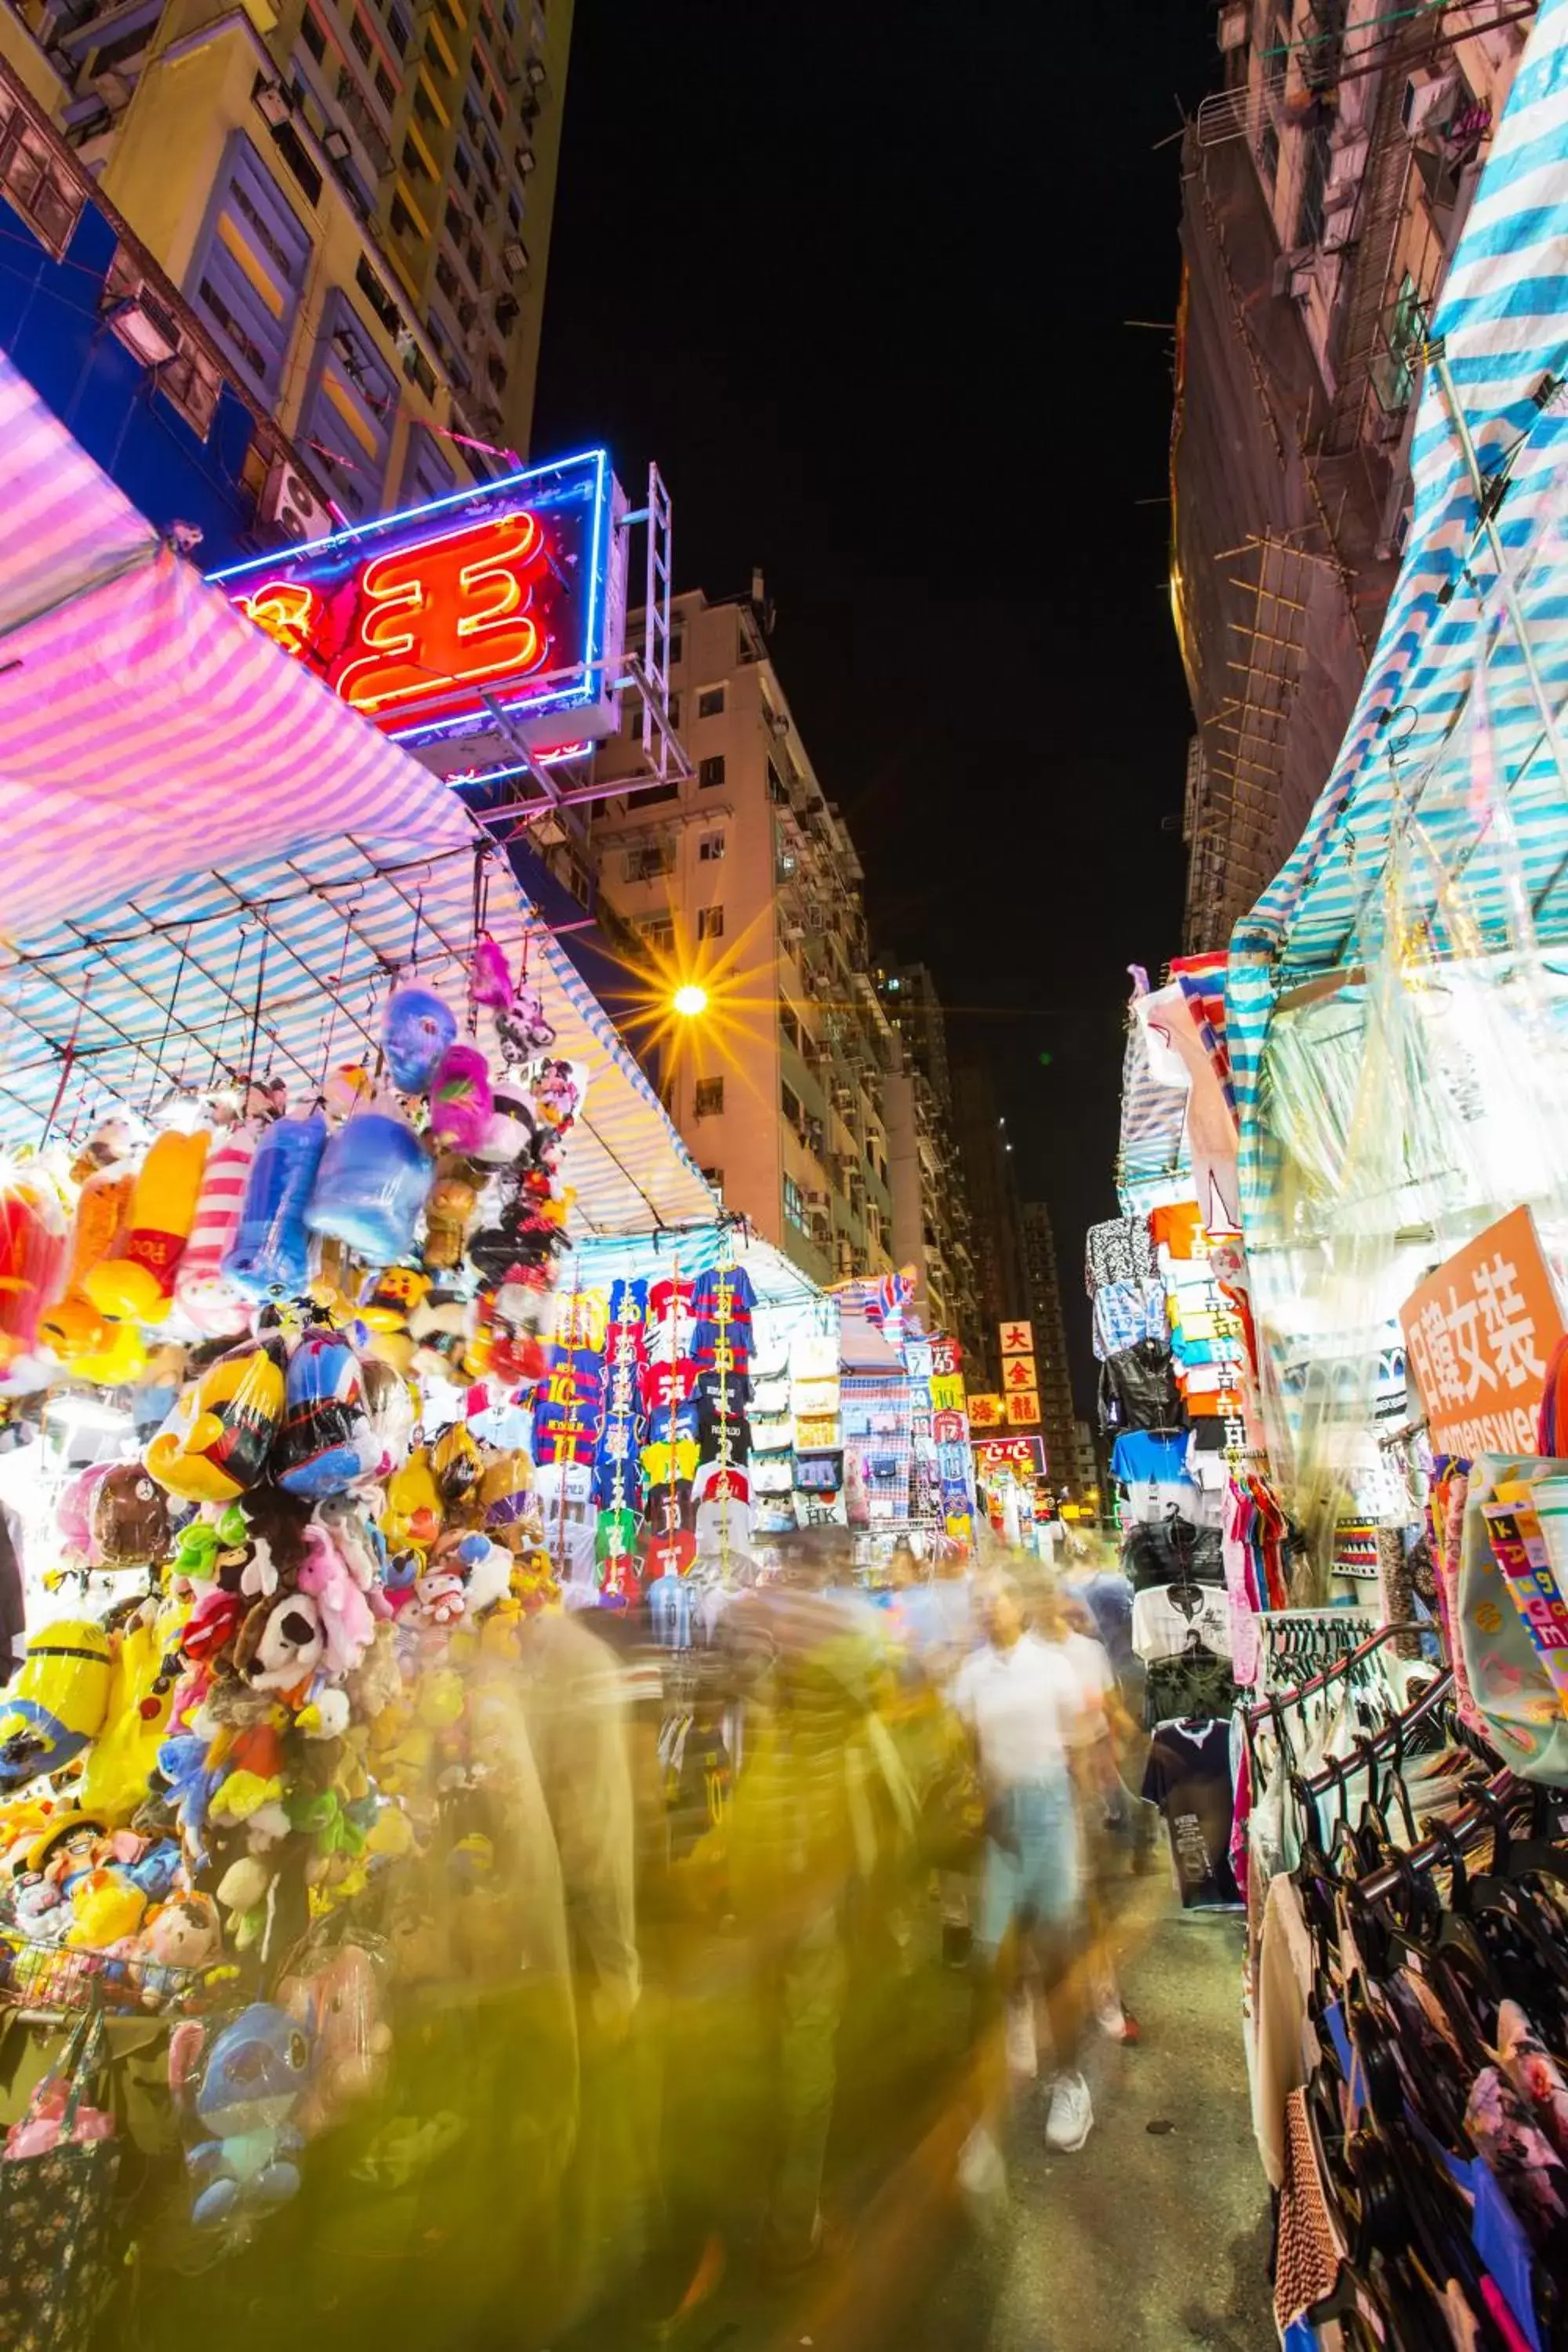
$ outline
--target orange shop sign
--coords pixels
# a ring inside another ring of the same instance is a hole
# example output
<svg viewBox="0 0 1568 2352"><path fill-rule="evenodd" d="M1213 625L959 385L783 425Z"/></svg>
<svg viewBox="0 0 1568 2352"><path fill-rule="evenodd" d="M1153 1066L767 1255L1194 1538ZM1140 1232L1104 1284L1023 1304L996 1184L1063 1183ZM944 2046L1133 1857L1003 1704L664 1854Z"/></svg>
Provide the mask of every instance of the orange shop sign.
<svg viewBox="0 0 1568 2352"><path fill-rule="evenodd" d="M1009 1426L1017 1427L1036 1424L1040 1421L1038 1392L1031 1391L1009 1393L1005 1398Z"/></svg>
<svg viewBox="0 0 1568 2352"><path fill-rule="evenodd" d="M1001 1354L1005 1357L1017 1355L1031 1356L1034 1352L1032 1325L1026 1321L1007 1321L1000 1326Z"/></svg>
<svg viewBox="0 0 1568 2352"><path fill-rule="evenodd" d="M1486 1452L1533 1454L1547 1368L1565 1327L1552 1278L1540 1248L1531 1211L1522 1205L1489 1227L1444 1262L1405 1301L1399 1311L1410 1360L1436 1449L1472 1459Z"/></svg>
<svg viewBox="0 0 1568 2352"><path fill-rule="evenodd" d="M971 1430L1003 1427L1005 1419L1004 1399L1000 1394L990 1392L976 1392L968 1397L968 1416Z"/></svg>

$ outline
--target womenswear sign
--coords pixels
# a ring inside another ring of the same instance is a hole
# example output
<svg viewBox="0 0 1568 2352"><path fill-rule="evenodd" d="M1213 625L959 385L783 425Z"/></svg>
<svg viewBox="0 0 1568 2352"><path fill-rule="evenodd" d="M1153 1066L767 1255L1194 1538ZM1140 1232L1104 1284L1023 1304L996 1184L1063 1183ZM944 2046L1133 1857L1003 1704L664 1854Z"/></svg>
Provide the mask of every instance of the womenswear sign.
<svg viewBox="0 0 1568 2352"><path fill-rule="evenodd" d="M1549 1361L1564 1331L1563 1314L1529 1209L1521 1205L1444 1262L1402 1305L1400 1318L1435 1450L1472 1460L1486 1453L1531 1454L1535 1451L1538 1417Z"/></svg>
<svg viewBox="0 0 1568 2352"><path fill-rule="evenodd" d="M625 582L612 580L612 552L618 548L624 576L624 536L613 528L623 503L603 450L524 472L325 539L281 550L214 575L235 604L286 652L382 730L411 747L451 740L466 744L464 773L471 772L471 737L509 732L544 751L613 731L616 713L608 690L618 674L624 633Z"/></svg>

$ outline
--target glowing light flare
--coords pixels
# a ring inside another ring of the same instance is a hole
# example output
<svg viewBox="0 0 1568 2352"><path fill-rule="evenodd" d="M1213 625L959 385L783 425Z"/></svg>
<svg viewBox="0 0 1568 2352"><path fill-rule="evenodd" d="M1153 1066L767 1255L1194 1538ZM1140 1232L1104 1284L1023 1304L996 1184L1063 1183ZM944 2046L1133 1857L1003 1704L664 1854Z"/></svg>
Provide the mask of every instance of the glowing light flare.
<svg viewBox="0 0 1568 2352"><path fill-rule="evenodd" d="M672 1010L685 1019L698 1019L707 1011L710 1000L707 990L700 982L687 982L677 987L670 1000Z"/></svg>

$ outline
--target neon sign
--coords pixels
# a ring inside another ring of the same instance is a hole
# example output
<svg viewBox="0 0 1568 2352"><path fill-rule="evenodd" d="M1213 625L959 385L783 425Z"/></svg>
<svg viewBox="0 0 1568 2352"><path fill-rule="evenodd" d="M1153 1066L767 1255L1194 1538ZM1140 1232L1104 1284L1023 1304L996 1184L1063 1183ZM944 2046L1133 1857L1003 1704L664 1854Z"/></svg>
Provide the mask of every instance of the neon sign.
<svg viewBox="0 0 1568 2352"><path fill-rule="evenodd" d="M602 450L513 475L316 541L281 549L212 575L250 621L374 725L414 750L439 772L468 782L517 770L519 741L543 759L579 753L616 727L609 690L619 672L625 606L624 534L616 529L626 506Z"/></svg>

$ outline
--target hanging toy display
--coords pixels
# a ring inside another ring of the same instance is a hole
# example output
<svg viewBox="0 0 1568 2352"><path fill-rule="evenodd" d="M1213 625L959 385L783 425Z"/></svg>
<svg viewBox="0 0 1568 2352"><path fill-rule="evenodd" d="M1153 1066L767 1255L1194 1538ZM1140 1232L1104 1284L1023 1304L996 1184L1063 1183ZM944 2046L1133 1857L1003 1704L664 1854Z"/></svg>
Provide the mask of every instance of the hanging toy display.
<svg viewBox="0 0 1568 2352"><path fill-rule="evenodd" d="M305 1288L309 1273L309 1235L304 1218L327 1140L327 1124L321 1113L313 1111L300 1117L279 1117L261 1136L253 1159L233 1244L221 1262L222 1271L250 1300L298 1297Z"/></svg>
<svg viewBox="0 0 1568 2352"><path fill-rule="evenodd" d="M401 985L389 995L383 1016L382 1045L394 1087L405 1095L421 1094L427 1088L439 1059L458 1036L458 1020L443 999L429 989L411 981Z"/></svg>
<svg viewBox="0 0 1568 2352"><path fill-rule="evenodd" d="M357 1256L373 1265L385 1265L406 1255L432 1180L430 1156L405 1120L387 1110L374 1108L356 1111L331 1138L320 1160L304 1220L310 1233L342 1241Z"/></svg>
<svg viewBox="0 0 1568 2352"><path fill-rule="evenodd" d="M146 1323L163 1320L168 1312L180 1262L195 1220L209 1140L207 1130L170 1127L156 1137L148 1150L132 1191L123 1241L113 1255L101 1259L85 1275L84 1286L90 1303L110 1318Z"/></svg>

